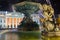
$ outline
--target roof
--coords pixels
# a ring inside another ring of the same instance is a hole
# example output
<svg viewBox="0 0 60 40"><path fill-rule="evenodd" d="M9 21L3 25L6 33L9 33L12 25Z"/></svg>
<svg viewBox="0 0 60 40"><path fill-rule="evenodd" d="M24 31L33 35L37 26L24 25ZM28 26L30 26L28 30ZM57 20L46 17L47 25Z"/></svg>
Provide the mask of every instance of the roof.
<svg viewBox="0 0 60 40"><path fill-rule="evenodd" d="M24 16L24 14L19 12L10 12L4 11L0 11L0 16L4 16L4 18L6 14L6 16L15 17L19 17L23 18Z"/></svg>

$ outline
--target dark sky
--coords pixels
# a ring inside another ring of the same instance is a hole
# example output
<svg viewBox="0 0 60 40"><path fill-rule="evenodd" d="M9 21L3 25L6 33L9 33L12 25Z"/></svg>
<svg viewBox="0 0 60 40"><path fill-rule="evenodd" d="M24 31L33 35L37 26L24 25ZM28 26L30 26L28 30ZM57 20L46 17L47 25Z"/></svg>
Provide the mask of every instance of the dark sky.
<svg viewBox="0 0 60 40"><path fill-rule="evenodd" d="M56 14L60 14L60 0L50 0L52 5L54 9Z"/></svg>
<svg viewBox="0 0 60 40"><path fill-rule="evenodd" d="M6 11L12 11L11 8L12 10L11 6L12 4L16 4L14 3L25 1L23 0L0 0L0 11L3 11L1 10ZM60 0L50 0L53 7L55 11L55 13L60 13ZM45 0L42 0L43 3L46 3ZM38 2L42 2L39 0L38 0ZM37 0L32 0L35 1Z"/></svg>
<svg viewBox="0 0 60 40"><path fill-rule="evenodd" d="M22 0L0 0L0 11L12 11L12 7L11 9L12 4L19 3L17 2L22 2Z"/></svg>
<svg viewBox="0 0 60 40"><path fill-rule="evenodd" d="M6 10L8 7L8 2L6 2L2 1L4 2L0 1L0 10Z"/></svg>

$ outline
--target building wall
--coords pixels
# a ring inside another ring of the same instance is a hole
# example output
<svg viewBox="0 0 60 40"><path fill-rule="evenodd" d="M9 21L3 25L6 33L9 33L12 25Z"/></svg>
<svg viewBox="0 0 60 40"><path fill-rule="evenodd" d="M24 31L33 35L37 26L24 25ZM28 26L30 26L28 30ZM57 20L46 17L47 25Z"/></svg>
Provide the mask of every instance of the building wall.
<svg viewBox="0 0 60 40"><path fill-rule="evenodd" d="M14 25L15 29L17 25L18 27L19 23L24 19L22 18L7 18L6 22L7 20L7 26L12 26L11 27ZM10 27L6 27L8 28Z"/></svg>
<svg viewBox="0 0 60 40"><path fill-rule="evenodd" d="M6 27L5 25L6 21L5 23L5 17L0 16L0 28L5 28Z"/></svg>
<svg viewBox="0 0 60 40"><path fill-rule="evenodd" d="M0 28L17 28L17 27L23 19L24 15L24 14L19 13L15 12L9 12L11 13L7 12L0 12Z"/></svg>

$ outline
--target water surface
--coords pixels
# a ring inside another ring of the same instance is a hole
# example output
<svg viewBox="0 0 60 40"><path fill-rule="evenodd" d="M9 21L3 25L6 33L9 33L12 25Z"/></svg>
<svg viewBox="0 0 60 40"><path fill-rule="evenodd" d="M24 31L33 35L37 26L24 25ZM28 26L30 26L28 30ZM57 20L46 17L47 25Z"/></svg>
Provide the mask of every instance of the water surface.
<svg viewBox="0 0 60 40"><path fill-rule="evenodd" d="M0 36L0 40L40 40L40 32L7 32L9 33L1 34Z"/></svg>

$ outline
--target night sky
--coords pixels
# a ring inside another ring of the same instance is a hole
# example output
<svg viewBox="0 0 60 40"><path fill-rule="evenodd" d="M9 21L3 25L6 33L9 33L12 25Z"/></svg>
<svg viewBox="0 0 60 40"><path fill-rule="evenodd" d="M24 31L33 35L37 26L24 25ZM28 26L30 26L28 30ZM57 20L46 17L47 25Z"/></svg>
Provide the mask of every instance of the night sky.
<svg viewBox="0 0 60 40"><path fill-rule="evenodd" d="M16 3L24 1L25 0L0 0L0 11L12 11L11 5ZM50 0L53 8L54 8L56 14L60 13L60 0ZM46 3L45 0L41 0L43 1L39 0L38 1L36 0L32 0L34 1Z"/></svg>
<svg viewBox="0 0 60 40"><path fill-rule="evenodd" d="M50 0L52 5L54 9L56 14L60 14L60 0Z"/></svg>
<svg viewBox="0 0 60 40"><path fill-rule="evenodd" d="M0 0L0 11L12 11L12 7L11 6L16 3L24 1L22 0Z"/></svg>

